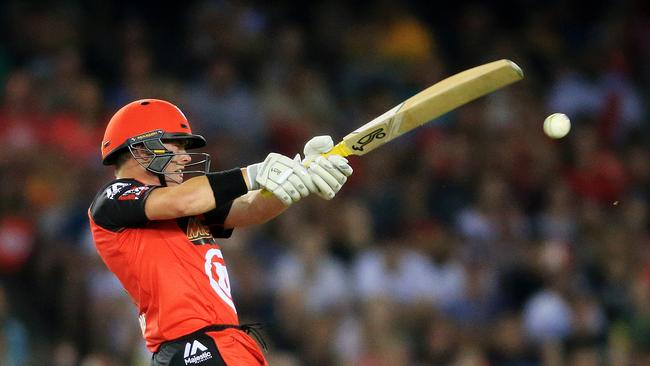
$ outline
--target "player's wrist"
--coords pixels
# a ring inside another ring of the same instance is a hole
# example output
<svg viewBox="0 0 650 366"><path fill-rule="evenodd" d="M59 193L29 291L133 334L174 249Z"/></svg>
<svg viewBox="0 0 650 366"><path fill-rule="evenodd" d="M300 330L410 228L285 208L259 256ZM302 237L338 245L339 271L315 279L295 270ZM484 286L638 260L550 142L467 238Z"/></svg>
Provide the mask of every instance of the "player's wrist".
<svg viewBox="0 0 650 366"><path fill-rule="evenodd" d="M247 193L249 190L240 168L230 170L205 174L213 192L216 204L219 205L233 200Z"/></svg>
<svg viewBox="0 0 650 366"><path fill-rule="evenodd" d="M260 163L252 164L243 169L245 170L244 174L244 178L247 184L248 190L256 190L262 188L256 180L258 174L264 163Z"/></svg>

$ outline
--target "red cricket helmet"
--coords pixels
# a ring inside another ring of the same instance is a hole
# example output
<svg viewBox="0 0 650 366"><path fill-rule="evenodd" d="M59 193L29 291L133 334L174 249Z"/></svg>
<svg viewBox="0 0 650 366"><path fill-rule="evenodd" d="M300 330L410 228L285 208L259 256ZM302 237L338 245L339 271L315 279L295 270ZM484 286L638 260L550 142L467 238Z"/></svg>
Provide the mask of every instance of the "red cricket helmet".
<svg viewBox="0 0 650 366"><path fill-rule="evenodd" d="M129 150L136 160L146 169L158 175L162 183L165 168L176 154L164 148L163 142L178 140L184 141L186 150L202 147L206 145L206 141L202 136L193 134L188 120L178 107L173 104L163 100L153 99L143 99L129 103L116 112L107 125L101 147L103 165L113 165L121 152ZM201 171L192 171L191 173L201 172L206 173L209 169L210 158L208 154L200 153L186 153L190 155L202 155L203 160L188 165L205 164L205 169ZM146 158L133 154L136 150L145 151Z"/></svg>
<svg viewBox="0 0 650 366"><path fill-rule="evenodd" d="M108 123L101 146L102 160L104 165L111 165L115 163L115 158L133 142L140 142L147 138L149 133L162 131L162 140L182 139L187 141L186 149L200 148L206 145L206 141L202 136L192 134L191 128L187 119L178 107L173 104L163 100L153 99L143 99L129 103L116 112Z"/></svg>

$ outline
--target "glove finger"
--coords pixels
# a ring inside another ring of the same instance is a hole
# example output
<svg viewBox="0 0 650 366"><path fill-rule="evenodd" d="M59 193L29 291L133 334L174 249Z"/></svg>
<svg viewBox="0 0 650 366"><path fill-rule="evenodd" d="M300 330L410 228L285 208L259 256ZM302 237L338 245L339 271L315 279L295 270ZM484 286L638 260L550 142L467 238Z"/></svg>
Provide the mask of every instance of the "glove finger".
<svg viewBox="0 0 650 366"><path fill-rule="evenodd" d="M283 187L284 191L288 193L291 198L292 202L296 202L300 200L301 199L301 195L297 188L288 180L282 184L282 189Z"/></svg>
<svg viewBox="0 0 650 366"><path fill-rule="evenodd" d="M349 165L348 160L343 157L339 155L331 155L326 158L340 171L340 172L346 176L350 176L353 172L353 168Z"/></svg>
<svg viewBox="0 0 650 366"><path fill-rule="evenodd" d="M330 151L334 145L331 136L324 135L326 136L316 136L311 139L306 143L303 151L305 156L316 155Z"/></svg>
<svg viewBox="0 0 650 366"><path fill-rule="evenodd" d="M326 200L330 200L334 197L336 193L330 186L330 185L325 182L325 180L318 175L314 174L312 178L315 184L318 188L318 191L315 193L318 195L322 198Z"/></svg>
<svg viewBox="0 0 650 366"><path fill-rule="evenodd" d="M324 157L320 157L314 162L319 166L329 173L340 185L344 184L347 179L345 175L340 172L329 160ZM333 184L331 188L337 189ZM324 176L323 178L327 181L327 180Z"/></svg>
<svg viewBox="0 0 650 366"><path fill-rule="evenodd" d="M273 189L270 191L281 201L282 201L285 206L290 206L293 202L293 201L289 194L283 189L283 187L275 185L277 186Z"/></svg>
<svg viewBox="0 0 650 366"><path fill-rule="evenodd" d="M309 191L313 193L317 192L317 188L314 184L312 180L311 176L306 168L299 162L295 162L292 166L293 171L298 178L299 178Z"/></svg>
<svg viewBox="0 0 650 366"><path fill-rule="evenodd" d="M318 164L314 164L310 167L310 171L312 174L312 180L316 175L323 180L334 192L338 192L340 185L337 179L320 165Z"/></svg>
<svg viewBox="0 0 650 366"><path fill-rule="evenodd" d="M334 168L330 169L328 168L324 168L337 180L340 185L342 185L347 181L347 177L337 168L332 167Z"/></svg>
<svg viewBox="0 0 650 366"><path fill-rule="evenodd" d="M299 193L302 198L307 197L310 193L310 191L296 174L294 174L288 178L289 182L297 189Z"/></svg>

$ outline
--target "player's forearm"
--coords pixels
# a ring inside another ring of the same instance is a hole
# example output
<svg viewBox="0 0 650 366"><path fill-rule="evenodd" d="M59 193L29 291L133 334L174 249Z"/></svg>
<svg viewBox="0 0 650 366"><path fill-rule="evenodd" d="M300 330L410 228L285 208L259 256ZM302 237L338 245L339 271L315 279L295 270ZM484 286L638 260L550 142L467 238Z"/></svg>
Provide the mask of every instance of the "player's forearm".
<svg viewBox="0 0 650 366"><path fill-rule="evenodd" d="M217 204L228 202L234 200L248 191L240 170L234 170L210 174L190 179L177 186L157 188L148 196L145 208L146 216L151 220L161 220L202 214L215 208Z"/></svg>
<svg viewBox="0 0 650 366"><path fill-rule="evenodd" d="M155 189L148 197L145 206L145 213L150 220L163 220L199 214L210 210L216 207L216 202L207 178L204 176L200 176L188 180L177 186L171 187L163 187Z"/></svg>
<svg viewBox="0 0 650 366"><path fill-rule="evenodd" d="M274 196L262 194L262 190L256 190L248 193L234 200L228 216L225 221L224 226L228 228L232 228L243 227L263 223L270 220L283 212L288 206L284 205L281 201Z"/></svg>

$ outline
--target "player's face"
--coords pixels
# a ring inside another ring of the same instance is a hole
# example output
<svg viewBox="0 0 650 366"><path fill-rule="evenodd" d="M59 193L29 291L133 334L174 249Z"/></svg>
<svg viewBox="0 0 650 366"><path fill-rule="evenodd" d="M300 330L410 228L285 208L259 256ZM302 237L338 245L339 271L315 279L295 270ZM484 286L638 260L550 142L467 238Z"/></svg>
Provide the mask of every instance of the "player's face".
<svg viewBox="0 0 650 366"><path fill-rule="evenodd" d="M183 182L183 171L186 165L190 163L192 159L190 155L186 153L185 147L184 143L180 142L172 142L168 143L164 143L165 148L175 154L180 154L175 156L174 156L170 163L169 163L165 169L165 173L173 173L171 174L166 174L166 180L168 185L174 185L179 184Z"/></svg>

